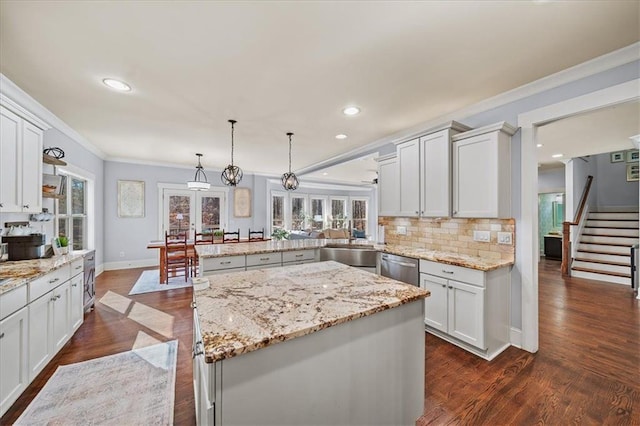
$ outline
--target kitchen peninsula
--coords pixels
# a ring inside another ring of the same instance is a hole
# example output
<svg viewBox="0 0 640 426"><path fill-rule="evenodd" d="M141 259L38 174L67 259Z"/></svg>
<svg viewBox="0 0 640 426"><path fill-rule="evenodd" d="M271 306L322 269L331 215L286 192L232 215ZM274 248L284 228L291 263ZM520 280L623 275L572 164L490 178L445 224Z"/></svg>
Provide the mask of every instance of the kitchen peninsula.
<svg viewBox="0 0 640 426"><path fill-rule="evenodd" d="M319 262L278 268L254 270L209 276L210 288L194 291L194 381L198 424L233 424L413 424L423 411L424 397L424 298L429 296L427 291L334 262Z"/></svg>

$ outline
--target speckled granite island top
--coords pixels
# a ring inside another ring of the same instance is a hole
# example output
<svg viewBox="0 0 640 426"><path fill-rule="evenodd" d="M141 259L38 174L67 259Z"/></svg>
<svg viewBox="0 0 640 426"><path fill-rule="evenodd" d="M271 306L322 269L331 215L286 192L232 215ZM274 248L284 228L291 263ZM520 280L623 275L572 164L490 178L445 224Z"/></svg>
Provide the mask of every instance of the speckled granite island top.
<svg viewBox="0 0 640 426"><path fill-rule="evenodd" d="M15 261L11 261L0 263L0 294L7 292L25 284L29 281L38 278L63 266L79 258L81 258L88 252L83 250L81 251L74 251L70 254L51 257L52 258Z"/></svg>
<svg viewBox="0 0 640 426"><path fill-rule="evenodd" d="M210 288L194 291L206 361L213 362L226 359L321 330L330 327L428 297L430 293L419 288L330 261L285 267L216 275L209 277Z"/></svg>

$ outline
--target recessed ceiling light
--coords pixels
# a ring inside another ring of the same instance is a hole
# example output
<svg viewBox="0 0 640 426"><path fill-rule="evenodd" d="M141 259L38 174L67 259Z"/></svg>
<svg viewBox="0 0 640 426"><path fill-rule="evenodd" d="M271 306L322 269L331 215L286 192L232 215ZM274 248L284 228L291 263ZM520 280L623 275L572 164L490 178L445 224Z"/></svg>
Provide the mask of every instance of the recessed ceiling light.
<svg viewBox="0 0 640 426"><path fill-rule="evenodd" d="M538 148L542 147L544 145L540 143L539 143L535 146Z"/></svg>
<svg viewBox="0 0 640 426"><path fill-rule="evenodd" d="M114 89L114 90L126 92L127 91L131 91L131 87L126 83L119 80L108 78L106 78L102 80L104 84L110 88Z"/></svg>
<svg viewBox="0 0 640 426"><path fill-rule="evenodd" d="M337 139L342 140L347 138L347 135L345 134L339 134L334 137Z"/></svg>
<svg viewBox="0 0 640 426"><path fill-rule="evenodd" d="M563 157L563 154L554 154L553 153L552 158L558 158Z"/></svg>
<svg viewBox="0 0 640 426"><path fill-rule="evenodd" d="M343 112L344 114L350 116L356 115L360 112L360 108L355 106L350 106L345 108L344 107Z"/></svg>
<svg viewBox="0 0 640 426"><path fill-rule="evenodd" d="M329 174L327 172L323 172L322 175L325 176Z"/></svg>

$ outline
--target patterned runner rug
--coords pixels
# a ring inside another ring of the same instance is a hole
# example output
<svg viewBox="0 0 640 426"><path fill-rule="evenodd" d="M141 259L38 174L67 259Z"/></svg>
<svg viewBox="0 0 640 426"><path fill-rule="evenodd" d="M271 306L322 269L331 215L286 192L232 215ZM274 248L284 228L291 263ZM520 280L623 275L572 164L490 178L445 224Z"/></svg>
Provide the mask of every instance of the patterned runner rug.
<svg viewBox="0 0 640 426"><path fill-rule="evenodd" d="M191 277L185 283L184 276L170 277L168 284L160 284L159 271L160 270L156 269L152 270L143 271L129 293L129 295L139 294L159 291L163 291L193 286L192 285Z"/></svg>
<svg viewBox="0 0 640 426"><path fill-rule="evenodd" d="M178 340L172 341L70 365L60 366L16 422L16 425L52 424L69 425L169 425L173 423L176 365Z"/></svg>

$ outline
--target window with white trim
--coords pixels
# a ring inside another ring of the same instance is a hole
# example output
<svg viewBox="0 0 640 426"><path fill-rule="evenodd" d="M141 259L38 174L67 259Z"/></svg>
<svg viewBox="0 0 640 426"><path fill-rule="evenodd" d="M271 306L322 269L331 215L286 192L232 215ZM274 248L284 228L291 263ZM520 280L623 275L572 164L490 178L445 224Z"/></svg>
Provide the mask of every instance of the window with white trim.
<svg viewBox="0 0 640 426"><path fill-rule="evenodd" d="M69 239L69 243L73 250L80 250L88 248L87 227L87 223L88 219L87 214L87 180L75 175L59 173L63 176L63 197L58 200L57 215L57 219L58 235L64 235Z"/></svg>
<svg viewBox="0 0 640 426"><path fill-rule="evenodd" d="M329 227L334 229L343 228L347 226L347 213L348 197L330 197L329 201L330 205L329 216Z"/></svg>
<svg viewBox="0 0 640 426"><path fill-rule="evenodd" d="M368 229L368 210L369 198L361 198L351 197L351 208L352 226L354 237L359 238L365 238L369 234Z"/></svg>

